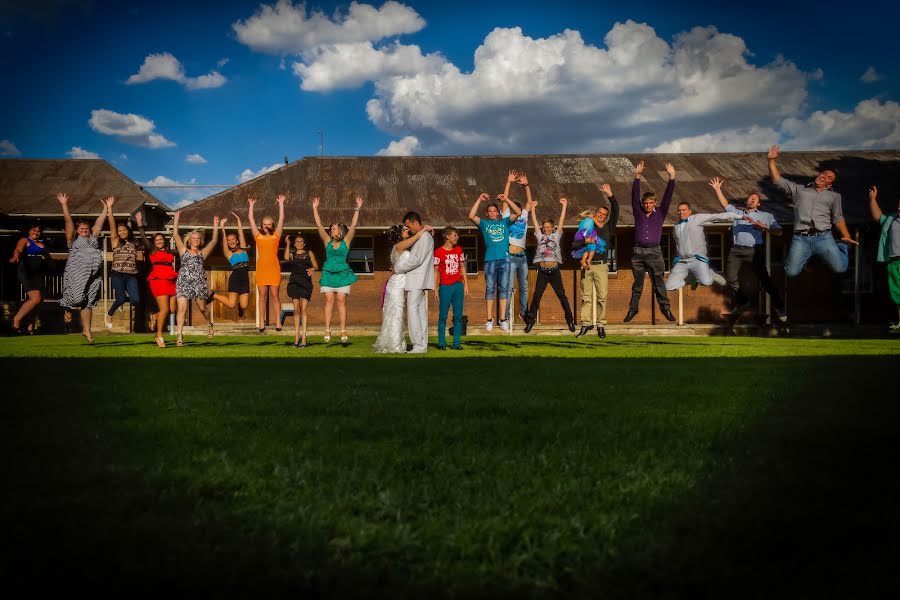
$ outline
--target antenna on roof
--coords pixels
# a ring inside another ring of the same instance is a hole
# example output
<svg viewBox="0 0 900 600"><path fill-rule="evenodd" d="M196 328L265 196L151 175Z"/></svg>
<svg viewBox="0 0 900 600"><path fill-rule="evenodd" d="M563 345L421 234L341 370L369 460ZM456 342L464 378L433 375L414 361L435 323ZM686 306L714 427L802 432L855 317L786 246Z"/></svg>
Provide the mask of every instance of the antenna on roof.
<svg viewBox="0 0 900 600"><path fill-rule="evenodd" d="M320 138L320 157L324 157L324 135L322 130L318 130L318 131Z"/></svg>
<svg viewBox="0 0 900 600"><path fill-rule="evenodd" d="M284 159L284 164L287 165L289 164L288 158L285 154Z"/></svg>

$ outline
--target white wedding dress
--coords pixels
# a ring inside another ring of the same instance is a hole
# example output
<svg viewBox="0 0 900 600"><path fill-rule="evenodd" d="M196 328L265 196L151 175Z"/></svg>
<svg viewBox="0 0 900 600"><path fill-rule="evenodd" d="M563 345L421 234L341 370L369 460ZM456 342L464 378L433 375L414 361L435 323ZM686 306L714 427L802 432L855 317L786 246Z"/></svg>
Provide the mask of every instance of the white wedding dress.
<svg viewBox="0 0 900 600"><path fill-rule="evenodd" d="M406 275L395 273L388 280L385 290L383 310L383 319L380 333L373 346L373 350L377 353L405 353L407 349L404 333L404 328L406 319L405 308L405 285ZM399 255L392 248L391 257L391 264L396 267L398 263L408 257L411 252L405 251Z"/></svg>

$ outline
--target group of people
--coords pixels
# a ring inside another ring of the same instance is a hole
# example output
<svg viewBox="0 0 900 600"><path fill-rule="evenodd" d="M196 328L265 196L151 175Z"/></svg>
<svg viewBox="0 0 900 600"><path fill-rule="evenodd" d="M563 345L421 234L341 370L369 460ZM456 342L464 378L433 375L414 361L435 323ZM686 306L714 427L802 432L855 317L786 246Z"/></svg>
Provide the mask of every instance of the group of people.
<svg viewBox="0 0 900 600"><path fill-rule="evenodd" d="M630 322L638 313L645 275L649 275L662 316L675 322L667 293L685 286L721 284L731 292L732 310L726 317L733 324L752 303L738 276L743 265L749 265L762 288L770 295L776 319L786 320L784 299L772 281L765 263L765 232L781 236L781 229L773 215L760 209L761 195L755 192L746 197L743 208L733 205L723 193L724 181L716 176L709 183L724 212L695 214L689 202L678 202L674 237L676 250L668 277L660 242L676 184L675 168L667 163L668 182L660 202L653 192L640 193L644 162L636 163L631 196L635 230L631 259L633 282L631 300L623 322ZM569 200L561 197L558 220L539 218L526 173L509 171L503 192L492 202L488 193L479 194L467 216L483 235L486 319L485 330L493 330L495 302L500 305L497 317L501 331L510 332L510 298L513 287L518 286L518 310L527 334L533 329L544 292L549 284L559 299L569 331L576 332L576 321L562 282L562 234ZM469 296L465 254L459 244L459 231L451 226L441 230L442 245L435 250L432 230L415 211L389 230L392 272L383 292L383 326L374 347L376 352L405 352L404 320L409 331L412 354L427 351L427 293L439 303L438 349L446 349L446 319L453 310L452 349L460 349L464 297ZM183 345L183 327L190 301L194 302L213 336L210 304L215 301L242 314L249 304L251 263L240 217L235 212L236 232L226 232L227 218L213 220L212 239L204 245L203 230L195 230L182 239L176 211L172 239L177 253L172 253L162 233L146 238L140 212L135 216L149 269L148 286L157 304L155 343L163 348L166 316L176 313L177 345ZM349 227L337 221L324 227L319 215L319 197L310 201L317 231L326 249L322 268L301 234L287 239L279 261L286 196L277 196L278 220L265 215L258 228L254 216L255 199L248 198L248 219L256 246L256 283L261 303L275 309L275 330L282 331L279 291L282 271L290 272L287 292L294 305L295 348L307 346L307 307L313 293L312 273L321 270L320 290L325 296L325 342L330 341L333 310L337 303L341 343L348 343L346 297L357 277L347 260L364 201L358 195ZM110 227L113 259L110 279L116 298L106 315L105 326L112 327L111 317L125 303L141 302L137 263L139 249L130 226L114 221L112 196L101 201L101 213L94 222L72 220L66 194L57 194L62 209L69 252L64 274L62 306L81 313L82 335L92 342L91 316L100 296L102 256L98 239L105 221ZM767 154L770 180L794 202L793 239L784 262L787 277L796 277L814 255L836 273L845 272L849 263L849 246L857 244L844 223L840 195L831 189L838 175L834 168L825 169L806 187L783 178L776 163L781 149L776 144ZM599 337L604 338L611 248L619 218L619 205L608 183L598 185L608 204L582 212L571 246L571 256L580 262L582 302L578 338L596 328ZM12 259L27 298L12 320L16 331L42 301L43 276L52 260L41 238L41 227L34 224L16 246ZM871 216L881 224L877 261L887 264L890 294L900 313L900 210L885 214L877 203L877 187L869 192ZM703 226L731 222L734 241L728 254L724 278L711 268ZM226 240L222 250L231 268L226 292L210 291L203 264L218 243L219 231ZM529 220L533 227L537 279L529 306L526 242ZM512 184L522 187L525 206L508 198ZM257 325L263 333L269 314L262 310Z"/></svg>

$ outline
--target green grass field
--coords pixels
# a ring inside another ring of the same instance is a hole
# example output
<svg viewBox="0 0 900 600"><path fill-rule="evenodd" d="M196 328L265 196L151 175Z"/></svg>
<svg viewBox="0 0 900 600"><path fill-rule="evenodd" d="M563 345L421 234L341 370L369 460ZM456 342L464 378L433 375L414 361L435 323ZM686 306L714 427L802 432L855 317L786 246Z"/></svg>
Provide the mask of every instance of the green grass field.
<svg viewBox="0 0 900 600"><path fill-rule="evenodd" d="M817 340L730 338L640 338L502 337L464 338L465 350L393 357L371 355L371 338L294 350L286 337L188 338L186 347L157 349L149 336L99 336L92 347L74 335L0 339L3 481L1 515L5 528L7 586L25 581L33 591L57 586L141 594L183 592L212 595L535 597L821 597L900 589L898 442L900 342L894 340Z"/></svg>

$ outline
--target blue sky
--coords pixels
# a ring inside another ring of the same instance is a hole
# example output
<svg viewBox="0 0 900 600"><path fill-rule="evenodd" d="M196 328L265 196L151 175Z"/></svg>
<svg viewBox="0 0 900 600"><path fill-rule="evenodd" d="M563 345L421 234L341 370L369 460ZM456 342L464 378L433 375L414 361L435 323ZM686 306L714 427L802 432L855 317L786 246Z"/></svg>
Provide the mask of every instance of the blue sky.
<svg viewBox="0 0 900 600"><path fill-rule="evenodd" d="M0 123L0 155L34 158L100 155L138 182L232 184L290 160L320 153L318 130L324 130L326 155L746 151L780 142L788 149L871 148L900 147L900 78L894 32L900 9L881 6L876 13L840 2L742 3L740 7L686 3L521 2L506 4L482 2L293 3L288 0L256 2L108 2L100 0L47 0L34 9L21 2L0 2L0 73L6 83ZM166 202L177 204L209 194L209 190L157 192Z"/></svg>

